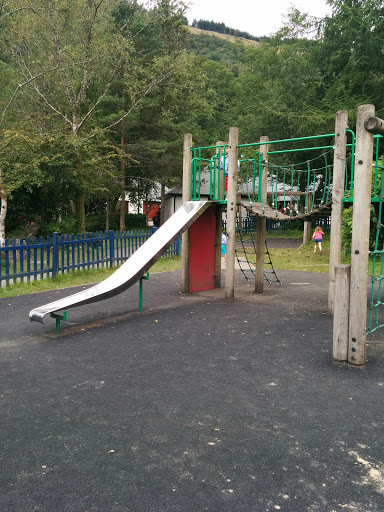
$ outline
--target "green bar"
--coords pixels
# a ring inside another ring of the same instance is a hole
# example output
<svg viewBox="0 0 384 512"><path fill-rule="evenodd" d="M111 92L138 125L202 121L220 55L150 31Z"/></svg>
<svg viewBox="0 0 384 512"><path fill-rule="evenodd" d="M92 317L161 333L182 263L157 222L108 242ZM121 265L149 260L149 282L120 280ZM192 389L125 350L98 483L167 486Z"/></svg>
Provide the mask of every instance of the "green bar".
<svg viewBox="0 0 384 512"><path fill-rule="evenodd" d="M52 313L50 314L51 318L54 318L56 322L55 327L56 325L56 335L59 335L60 333L60 321L62 320L66 321L67 319L67 311L63 311L63 314L61 315Z"/></svg>
<svg viewBox="0 0 384 512"><path fill-rule="evenodd" d="M139 311L142 312L143 310L143 286L142 281L145 280L149 280L149 272L147 272L146 276L142 276L140 279L139 284Z"/></svg>
<svg viewBox="0 0 384 512"><path fill-rule="evenodd" d="M268 152L268 155L275 154L281 154L306 151L311 151L327 149L332 149L335 147L333 146L321 146L319 147L313 147L301 148L291 149L272 151Z"/></svg>
<svg viewBox="0 0 384 512"><path fill-rule="evenodd" d="M347 136L349 132L352 136L352 140L351 147L352 148L351 155L351 173L350 182L351 186L350 191L350 197L353 201L353 189L354 171L354 167L355 161L354 163L355 155L355 150L356 138L355 134L352 130L346 129Z"/></svg>
<svg viewBox="0 0 384 512"><path fill-rule="evenodd" d="M316 136L301 137L299 138L285 139L270 141L268 141L268 145L273 144L287 142L292 142L304 140L309 140L323 138L329 137L333 137L336 135L333 133L329 134L325 134ZM256 146L259 146L266 143L256 142L258 143L254 143L239 145L236 147L241 148Z"/></svg>
<svg viewBox="0 0 384 512"><path fill-rule="evenodd" d="M258 202L261 202L263 207L262 196L262 154L259 154L259 161L258 165L259 171L258 192Z"/></svg>
<svg viewBox="0 0 384 512"><path fill-rule="evenodd" d="M307 171L307 187L305 201L305 207L304 209L306 214L308 211L308 199L310 180L310 173L311 171L310 166L310 162L308 162L307 165L308 166ZM313 205L313 199L312 201L312 207Z"/></svg>

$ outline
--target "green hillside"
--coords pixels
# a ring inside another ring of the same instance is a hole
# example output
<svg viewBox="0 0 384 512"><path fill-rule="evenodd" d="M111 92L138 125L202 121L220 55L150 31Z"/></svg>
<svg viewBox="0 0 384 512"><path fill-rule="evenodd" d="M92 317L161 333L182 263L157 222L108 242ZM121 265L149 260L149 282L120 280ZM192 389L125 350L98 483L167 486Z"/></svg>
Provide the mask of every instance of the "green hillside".
<svg viewBox="0 0 384 512"><path fill-rule="evenodd" d="M192 27L187 27L189 32L188 37L188 49L206 60L218 62L225 64L231 69L236 68L239 63L243 60L247 47L256 47L261 44L257 41L252 40L200 29Z"/></svg>

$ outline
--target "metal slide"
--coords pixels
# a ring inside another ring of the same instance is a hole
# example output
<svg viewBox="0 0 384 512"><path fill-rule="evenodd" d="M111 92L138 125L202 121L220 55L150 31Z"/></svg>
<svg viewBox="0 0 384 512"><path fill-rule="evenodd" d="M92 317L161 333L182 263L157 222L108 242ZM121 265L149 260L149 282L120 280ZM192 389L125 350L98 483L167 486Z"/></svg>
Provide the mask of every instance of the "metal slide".
<svg viewBox="0 0 384 512"><path fill-rule="evenodd" d="M130 258L109 277L100 283L88 289L32 310L29 314L30 321L38 321L43 323L44 315L78 306L103 300L114 296L126 290L142 277L149 269L176 240L183 232L187 230L212 203L207 201L187 201L130 257Z"/></svg>

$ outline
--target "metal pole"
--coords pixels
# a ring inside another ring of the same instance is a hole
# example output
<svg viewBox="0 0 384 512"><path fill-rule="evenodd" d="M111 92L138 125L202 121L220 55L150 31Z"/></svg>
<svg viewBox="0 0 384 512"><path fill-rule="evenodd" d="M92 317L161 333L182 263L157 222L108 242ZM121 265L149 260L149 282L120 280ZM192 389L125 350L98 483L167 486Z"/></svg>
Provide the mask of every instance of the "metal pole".
<svg viewBox="0 0 384 512"><path fill-rule="evenodd" d="M139 283L139 311L142 312L143 310L143 280L149 280L149 273L148 271L146 275L141 277Z"/></svg>

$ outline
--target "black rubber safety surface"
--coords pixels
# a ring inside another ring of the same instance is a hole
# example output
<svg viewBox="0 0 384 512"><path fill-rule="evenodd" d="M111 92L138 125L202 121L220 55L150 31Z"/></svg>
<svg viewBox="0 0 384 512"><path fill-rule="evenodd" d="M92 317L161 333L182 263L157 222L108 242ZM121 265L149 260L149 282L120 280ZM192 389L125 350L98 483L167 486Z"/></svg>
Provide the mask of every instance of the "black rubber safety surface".
<svg viewBox="0 0 384 512"><path fill-rule="evenodd" d="M265 294L256 296L237 271L236 300L225 300L223 289L188 295L180 294L180 272L152 275L144 285L144 312L138 313L138 285L111 300L70 310L60 336L55 336L54 320L47 318L44 325L29 322L28 313L31 309L74 292L63 290L0 300L1 400L0 433L0 510L6 512L202 512L259 512L264 511L305 512L380 512L384 510L384 343L381 331L369 338L367 366L360 369L332 363L332 320L327 314L327 275L279 271L283 286L265 284Z"/></svg>

